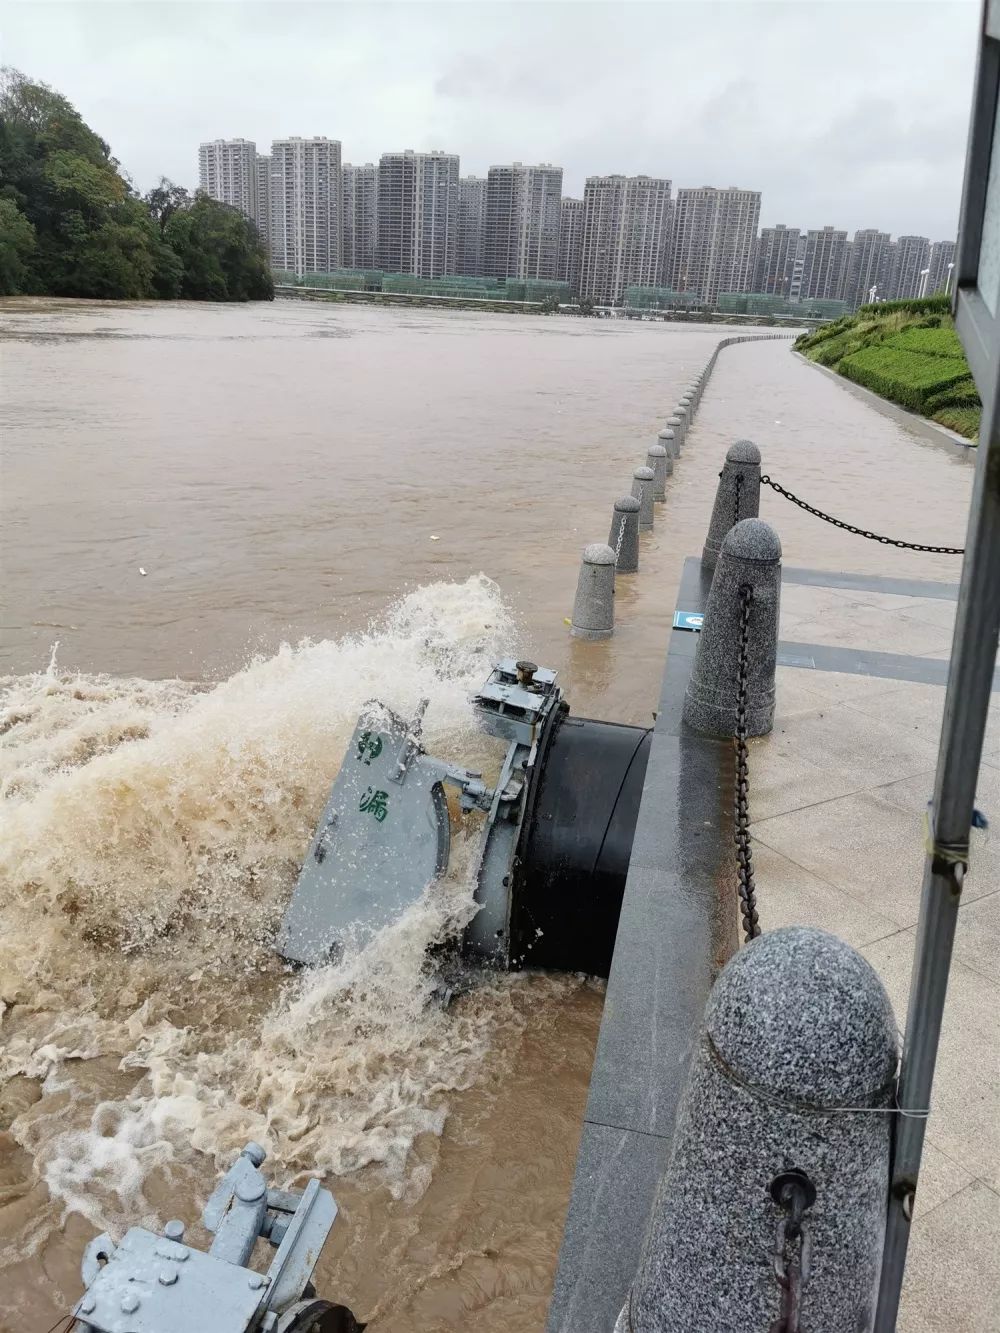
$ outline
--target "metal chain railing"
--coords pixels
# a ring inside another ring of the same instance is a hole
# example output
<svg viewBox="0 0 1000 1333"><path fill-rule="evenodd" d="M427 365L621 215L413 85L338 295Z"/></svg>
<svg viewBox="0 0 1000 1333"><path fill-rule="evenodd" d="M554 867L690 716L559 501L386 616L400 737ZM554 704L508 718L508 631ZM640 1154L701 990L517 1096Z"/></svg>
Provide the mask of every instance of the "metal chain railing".
<svg viewBox="0 0 1000 1333"><path fill-rule="evenodd" d="M887 545L918 552L961 556L965 554L964 548L959 548L913 543L881 535L845 522L816 508L792 493L768 476L761 475L761 484L769 486L779 494L812 515L844 531Z"/></svg>
<svg viewBox="0 0 1000 1333"><path fill-rule="evenodd" d="M627 519L626 515L623 514L620 526L615 549L616 561L616 565L620 558Z"/></svg>
<svg viewBox="0 0 1000 1333"><path fill-rule="evenodd" d="M734 835L737 848L738 890L744 935L744 942L748 943L761 934L756 905L756 893L749 824L749 775L746 714L748 694L748 644L750 612L753 599L752 587L744 584L739 589L741 613L737 676L737 716L734 740L736 755L736 769L734 803Z"/></svg>
<svg viewBox="0 0 1000 1333"><path fill-rule="evenodd" d="M781 1290L780 1317L770 1325L769 1333L801 1333L801 1314L803 1287L810 1277L811 1263L811 1233L805 1214L816 1200L816 1189L809 1177L797 1168L776 1175L770 1186L771 1196L783 1213L777 1224L772 1259L775 1276Z"/></svg>

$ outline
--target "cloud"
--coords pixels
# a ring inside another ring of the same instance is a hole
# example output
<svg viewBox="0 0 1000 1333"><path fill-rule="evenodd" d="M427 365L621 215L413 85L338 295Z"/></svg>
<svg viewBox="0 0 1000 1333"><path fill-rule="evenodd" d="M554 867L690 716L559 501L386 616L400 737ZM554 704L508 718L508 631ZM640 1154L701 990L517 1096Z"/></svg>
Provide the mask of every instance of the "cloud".
<svg viewBox="0 0 1000 1333"><path fill-rule="evenodd" d="M761 190L763 224L869 226L942 238L955 234L979 9L976 0L935 3L898 0L690 0L686 3L338 3L209 3L7 0L3 59L69 95L143 189L163 174L193 184L199 140L245 136L265 150L271 139L295 133L340 138L346 161L376 160L383 150L440 148L461 154L463 171L483 174L492 162L550 161L563 166L565 192L580 195L586 175L616 171L669 176L677 185L736 184Z"/></svg>

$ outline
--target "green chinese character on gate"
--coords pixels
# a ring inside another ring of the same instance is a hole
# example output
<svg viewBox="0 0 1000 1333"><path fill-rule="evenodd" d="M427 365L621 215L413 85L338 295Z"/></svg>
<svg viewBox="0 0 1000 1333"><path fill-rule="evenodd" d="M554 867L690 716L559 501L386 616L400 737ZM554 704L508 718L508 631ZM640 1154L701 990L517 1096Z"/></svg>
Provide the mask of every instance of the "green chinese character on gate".
<svg viewBox="0 0 1000 1333"><path fill-rule="evenodd" d="M374 790L370 785L362 796L359 808L360 812L370 812L379 823L383 822L387 816L388 808L388 793L382 790Z"/></svg>
<svg viewBox="0 0 1000 1333"><path fill-rule="evenodd" d="M359 739L357 758L367 766L370 766L372 760L381 753L383 746L382 738L376 732L364 731Z"/></svg>

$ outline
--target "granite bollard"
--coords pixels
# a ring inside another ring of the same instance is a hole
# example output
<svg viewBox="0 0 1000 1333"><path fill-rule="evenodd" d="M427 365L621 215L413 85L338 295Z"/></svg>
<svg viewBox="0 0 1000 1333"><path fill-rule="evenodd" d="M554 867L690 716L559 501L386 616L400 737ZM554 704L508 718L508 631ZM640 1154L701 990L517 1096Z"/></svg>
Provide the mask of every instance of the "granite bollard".
<svg viewBox="0 0 1000 1333"><path fill-rule="evenodd" d="M667 472L669 476L673 474L673 460L678 457L680 452L675 433L671 428L667 427L658 433L658 442L667 450L668 460Z"/></svg>
<svg viewBox="0 0 1000 1333"><path fill-rule="evenodd" d="M639 519L638 524L640 531L652 530L654 526L654 498L653 494L654 480L654 472L652 468L643 466L635 469L633 476L632 495L640 502Z"/></svg>
<svg viewBox="0 0 1000 1333"><path fill-rule="evenodd" d="M702 567L710 570L715 566L724 538L734 524L744 518L757 517L759 513L761 458L759 448L749 440L738 440L729 449L721 472L708 532L701 559Z"/></svg>
<svg viewBox="0 0 1000 1333"><path fill-rule="evenodd" d="M614 590L616 555L612 547L599 543L591 543L584 548L581 567L571 623L571 634L576 637L594 640L611 637L614 627Z"/></svg>
<svg viewBox="0 0 1000 1333"><path fill-rule="evenodd" d="M781 548L778 536L768 524L755 517L738 522L725 537L713 577L683 708L683 720L693 730L718 737L733 737L737 722L737 685L743 605L741 589L749 587L751 597L748 624L746 727L748 736L767 735L773 727L775 704L775 682L781 578Z"/></svg>
<svg viewBox="0 0 1000 1333"><path fill-rule="evenodd" d="M787 1214L771 1198L772 1181L792 1168L804 1172L815 1189L815 1200L804 1213L811 1240L812 1270L802 1285L801 1328L824 1333L870 1333L874 1319L888 1194L891 1116L897 1049L895 1018L884 988L866 958L837 938L815 928L789 927L764 934L734 956L715 981L679 1110L671 1154L654 1204L640 1267L615 1328L623 1333L759 1333L778 1326L781 1292L773 1267L778 1222Z"/></svg>
<svg viewBox="0 0 1000 1333"><path fill-rule="evenodd" d="M668 417L666 423L666 429L673 431L675 440L675 457L679 457L684 441L685 426L683 417L676 412Z"/></svg>
<svg viewBox="0 0 1000 1333"><path fill-rule="evenodd" d="M647 454L647 467L654 472L653 491L654 501L664 502L666 497L666 480L668 463L672 462L668 457L666 448L658 443L649 447Z"/></svg>
<svg viewBox="0 0 1000 1333"><path fill-rule="evenodd" d="M631 573L639 570L639 521L640 501L632 495L622 497L615 502L608 544L616 554L617 573Z"/></svg>

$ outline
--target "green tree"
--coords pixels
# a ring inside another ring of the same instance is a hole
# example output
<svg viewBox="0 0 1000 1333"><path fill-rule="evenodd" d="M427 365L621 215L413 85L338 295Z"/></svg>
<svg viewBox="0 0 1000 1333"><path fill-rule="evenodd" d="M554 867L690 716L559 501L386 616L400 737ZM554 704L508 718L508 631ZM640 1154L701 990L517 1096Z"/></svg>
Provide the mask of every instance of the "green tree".
<svg viewBox="0 0 1000 1333"><path fill-rule="evenodd" d="M103 299L185 298L219 300L272 299L273 287L268 261L254 225L238 212L200 194L192 199L185 190L164 180L143 201L123 177L107 143L91 130L64 96L12 69L0 70L0 290L7 294L22 291Z"/></svg>
<svg viewBox="0 0 1000 1333"><path fill-rule="evenodd" d="M35 247L35 229L18 207L13 199L0 197L0 295L10 295L23 291L29 276L28 264Z"/></svg>
<svg viewBox="0 0 1000 1333"><path fill-rule="evenodd" d="M255 226L237 210L222 204L199 191L193 200L180 198L175 194L160 211L168 213L163 224L163 238L180 260L183 268L180 295L192 300L239 301L273 298L274 286L266 255ZM160 191L177 190L167 182L161 182Z"/></svg>
<svg viewBox="0 0 1000 1333"><path fill-rule="evenodd" d="M595 304L592 298L586 297L580 297L578 303L579 314L586 316L591 316L594 314Z"/></svg>

